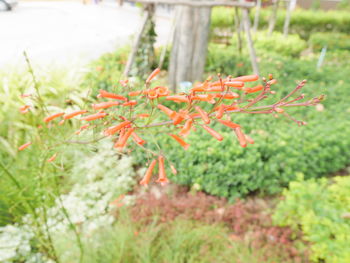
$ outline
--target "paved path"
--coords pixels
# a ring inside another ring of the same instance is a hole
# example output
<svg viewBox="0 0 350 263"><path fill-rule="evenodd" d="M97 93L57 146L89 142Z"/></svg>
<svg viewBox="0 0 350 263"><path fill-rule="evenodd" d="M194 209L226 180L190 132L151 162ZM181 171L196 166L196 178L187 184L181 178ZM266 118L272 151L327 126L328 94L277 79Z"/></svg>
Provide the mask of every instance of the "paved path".
<svg viewBox="0 0 350 263"><path fill-rule="evenodd" d="M13 12L0 12L0 68L9 65L23 65L23 50L26 50L34 64L47 65L82 65L106 52L112 51L117 47L130 43L131 37L136 31L141 20L140 10L129 5L119 6L114 2L105 2L98 5L90 4L85 6L80 2L46 2L20 2ZM164 43L167 38L170 25L170 18L164 13L157 17L158 44Z"/></svg>

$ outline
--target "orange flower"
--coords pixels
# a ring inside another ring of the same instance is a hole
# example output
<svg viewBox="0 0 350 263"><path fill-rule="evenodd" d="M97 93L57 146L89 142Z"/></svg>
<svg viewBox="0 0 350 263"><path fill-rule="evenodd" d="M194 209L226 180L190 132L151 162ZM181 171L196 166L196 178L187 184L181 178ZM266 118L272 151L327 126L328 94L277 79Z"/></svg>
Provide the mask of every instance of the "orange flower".
<svg viewBox="0 0 350 263"><path fill-rule="evenodd" d="M57 155L57 153L56 153L50 157L47 161L48 162L52 162L56 159Z"/></svg>
<svg viewBox="0 0 350 263"><path fill-rule="evenodd" d="M217 119L221 119L223 116L225 110L225 106L222 104L220 105L219 106L219 107L217 111L216 116Z"/></svg>
<svg viewBox="0 0 350 263"><path fill-rule="evenodd" d="M190 145L188 144L178 136L174 134L168 134L175 139L186 151Z"/></svg>
<svg viewBox="0 0 350 263"><path fill-rule="evenodd" d="M31 107L28 105L24 105L19 108L19 109L22 114L24 114L28 112L30 110L27 110Z"/></svg>
<svg viewBox="0 0 350 263"><path fill-rule="evenodd" d="M156 99L158 96L158 94L156 90L152 89L153 90L149 90L147 93L149 99Z"/></svg>
<svg viewBox="0 0 350 263"><path fill-rule="evenodd" d="M132 134L133 139L137 144L141 145L145 144L145 141L141 138L134 132Z"/></svg>
<svg viewBox="0 0 350 263"><path fill-rule="evenodd" d="M263 85L257 85L257 86L250 88L247 87L243 89L245 93L254 93L262 90L264 87Z"/></svg>
<svg viewBox="0 0 350 263"><path fill-rule="evenodd" d="M140 182L140 185L148 185L152 175L152 173L157 162L157 161L155 158L151 163L146 172L143 178Z"/></svg>
<svg viewBox="0 0 350 263"><path fill-rule="evenodd" d="M244 82L242 81L227 81L223 84L225 84L225 86L237 88L242 88L244 86Z"/></svg>
<svg viewBox="0 0 350 263"><path fill-rule="evenodd" d="M224 99L232 99L239 98L239 95L238 94L233 92L228 92L230 93L221 93L215 94L217 98L222 97Z"/></svg>
<svg viewBox="0 0 350 263"><path fill-rule="evenodd" d="M104 133L106 136L115 134L117 132L123 128L127 126L132 123L129 121L125 121L117 125L107 128L104 132Z"/></svg>
<svg viewBox="0 0 350 263"><path fill-rule="evenodd" d="M44 122L48 123L49 122L56 118L60 117L60 116L64 115L64 112L59 112L61 113L57 113L49 116L45 118L44 117Z"/></svg>
<svg viewBox="0 0 350 263"><path fill-rule="evenodd" d="M121 105L123 106L133 106L137 104L137 101L136 100L133 100L126 102Z"/></svg>
<svg viewBox="0 0 350 263"><path fill-rule="evenodd" d="M251 136L245 135L245 137L248 143L250 144L254 144L254 140L250 137Z"/></svg>
<svg viewBox="0 0 350 263"><path fill-rule="evenodd" d="M158 160L159 176L157 180L157 182L159 182L163 184L164 184L168 182L168 178L167 180L164 164L164 158L163 156L159 156Z"/></svg>
<svg viewBox="0 0 350 263"><path fill-rule="evenodd" d="M103 118L108 115L108 114L104 112L99 112L101 113L98 113L90 115L87 116L82 118L82 120L88 121L92 121L98 119Z"/></svg>
<svg viewBox="0 0 350 263"><path fill-rule="evenodd" d="M71 113L64 115L63 119L68 120L66 119L70 119L74 117L82 114L87 113L87 110L79 110L75 111Z"/></svg>
<svg viewBox="0 0 350 263"><path fill-rule="evenodd" d="M210 122L210 120L208 114L198 106L195 106L195 109L200 115L205 124L209 124Z"/></svg>
<svg viewBox="0 0 350 263"><path fill-rule="evenodd" d="M128 95L131 96L137 96L142 94L144 92L142 91L131 91L133 92L129 92Z"/></svg>
<svg viewBox="0 0 350 263"><path fill-rule="evenodd" d="M21 151L25 149L31 145L32 143L33 142L28 142L24 144L19 147L18 148L19 151Z"/></svg>
<svg viewBox="0 0 350 263"><path fill-rule="evenodd" d="M184 127L181 130L179 134L182 136L187 136L190 132L193 122L193 120L192 119L188 119L185 123Z"/></svg>
<svg viewBox="0 0 350 263"><path fill-rule="evenodd" d="M64 124L65 120L64 119L62 120L58 123L59 126L60 124L60 126Z"/></svg>
<svg viewBox="0 0 350 263"><path fill-rule="evenodd" d="M119 83L120 83L122 87L126 87L129 81L128 79L124 80L120 80Z"/></svg>
<svg viewBox="0 0 350 263"><path fill-rule="evenodd" d="M158 68L156 68L148 77L146 80L146 84L147 84L153 79L160 73L160 69Z"/></svg>
<svg viewBox="0 0 350 263"><path fill-rule="evenodd" d="M176 168L172 165L170 165L170 167L172 171L172 172L175 176L177 173L177 172Z"/></svg>
<svg viewBox="0 0 350 263"><path fill-rule="evenodd" d="M214 97L215 99L215 95L211 94L199 94L201 95L197 95L193 97L192 96L192 100L194 100L205 101L209 103L214 104L215 102Z"/></svg>
<svg viewBox="0 0 350 263"><path fill-rule="evenodd" d="M222 120L218 119L217 121L218 121L224 125L228 127L233 129L238 128L241 126L237 124L227 120Z"/></svg>
<svg viewBox="0 0 350 263"><path fill-rule="evenodd" d="M208 126L204 125L201 126L210 134L219 141L222 141L223 140L223 136L221 135L217 132Z"/></svg>
<svg viewBox="0 0 350 263"><path fill-rule="evenodd" d="M172 118L174 126L175 125L177 125L181 123L185 118L186 117L186 113L182 112L182 110L180 110L180 113L175 112L175 116Z"/></svg>
<svg viewBox="0 0 350 263"><path fill-rule="evenodd" d="M138 113L137 118L147 118L151 115L145 113L143 114L139 114Z"/></svg>
<svg viewBox="0 0 350 263"><path fill-rule="evenodd" d="M127 101L127 98L123 96L112 93L106 91L101 89L99 92L100 93L99 96L100 94L99 98L100 97L115 99L120 100Z"/></svg>
<svg viewBox="0 0 350 263"><path fill-rule="evenodd" d="M247 76L242 76L231 79L234 81L250 82L256 81L260 78L259 77L258 75L245 75Z"/></svg>
<svg viewBox="0 0 350 263"><path fill-rule="evenodd" d="M167 96L169 93L169 91L167 87L164 87L160 86L155 88L159 97Z"/></svg>
<svg viewBox="0 0 350 263"><path fill-rule="evenodd" d="M176 113L176 112L163 105L159 104L156 106L167 115L169 116L169 118L173 119L175 117Z"/></svg>
<svg viewBox="0 0 350 263"><path fill-rule="evenodd" d="M80 130L82 130L87 129L90 125L91 124L86 124L82 126L81 125Z"/></svg>
<svg viewBox="0 0 350 263"><path fill-rule="evenodd" d="M119 105L119 102L115 101L107 101L109 102L104 102L97 104L92 104L93 109L97 110L102 109L110 108L110 107Z"/></svg>
<svg viewBox="0 0 350 263"><path fill-rule="evenodd" d="M242 128L238 127L234 129L235 132L238 140L240 144L242 147L246 147L247 145L246 137L245 136L241 130L241 129Z"/></svg>
<svg viewBox="0 0 350 263"><path fill-rule="evenodd" d="M33 95L31 94L21 94L20 97L23 98L29 97Z"/></svg>
<svg viewBox="0 0 350 263"><path fill-rule="evenodd" d="M185 103L189 103L189 99L185 96L179 95L175 95L171 96L167 96L166 99L167 100L169 100L180 103L180 102Z"/></svg>
<svg viewBox="0 0 350 263"><path fill-rule="evenodd" d="M134 131L133 127L132 129L131 127L120 139L121 140L118 140L114 146L114 148L116 148L123 149L125 146L129 138Z"/></svg>

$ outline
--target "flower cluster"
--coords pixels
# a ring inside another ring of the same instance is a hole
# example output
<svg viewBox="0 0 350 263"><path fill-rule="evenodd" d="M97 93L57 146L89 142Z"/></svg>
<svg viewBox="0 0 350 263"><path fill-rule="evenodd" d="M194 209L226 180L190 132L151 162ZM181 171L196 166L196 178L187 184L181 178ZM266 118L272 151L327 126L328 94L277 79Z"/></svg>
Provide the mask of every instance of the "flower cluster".
<svg viewBox="0 0 350 263"><path fill-rule="evenodd" d="M209 124L217 123L231 129L242 147L253 144L254 140L244 133L243 127L231 120L230 113L263 114L281 114L301 125L307 124L305 122L296 120L284 110L289 107L316 105L322 100L322 96L305 102L297 102L304 98L304 93L295 98L291 97L304 86L307 81L302 81L293 91L273 104L262 106L256 106L257 103L262 101L275 92L272 88L277 82L270 74L268 79L262 78L260 83L255 83L260 80L258 75L252 75L236 77L228 76L224 78L219 75L217 81L210 77L203 82L195 84L190 90L176 94L172 94L167 87L159 86L151 87L152 80L159 74L160 70L156 69L149 76L145 82L144 88L139 90L132 89L128 80L120 81L121 90L117 94L101 89L97 97L102 101L91 105L91 109L81 109L71 112L58 112L50 114L42 120L48 125L55 125L55 121L59 120L58 125L63 125L67 122L80 116L81 126L74 134L78 135L85 130L97 129L102 135L101 139L108 137L112 138L114 147L118 153L132 148L130 141L134 142L136 146L148 152L151 156L148 168L145 175L139 184L146 185L150 182L154 170L158 163L158 177L157 182L164 184L168 181L165 168L166 156L161 149L156 152L147 147L147 141L142 138L150 129L165 126L169 131L168 135L175 140L186 150L190 146L185 140L188 135L202 128L218 141L223 141L223 136L212 128ZM168 101L175 102L177 110L164 106ZM30 108L26 104L19 109L24 114L29 112ZM30 146L33 142L28 142L17 149L22 150ZM53 162L58 154L54 154L46 161ZM168 160L172 173L177 174L176 170Z"/></svg>

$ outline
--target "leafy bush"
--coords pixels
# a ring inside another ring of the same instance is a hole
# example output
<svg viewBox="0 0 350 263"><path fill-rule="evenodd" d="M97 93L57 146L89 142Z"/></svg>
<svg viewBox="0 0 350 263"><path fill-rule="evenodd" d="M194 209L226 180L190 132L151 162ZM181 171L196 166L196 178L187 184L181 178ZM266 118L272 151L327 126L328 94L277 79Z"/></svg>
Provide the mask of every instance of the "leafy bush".
<svg viewBox="0 0 350 263"><path fill-rule="evenodd" d="M290 32L292 33L299 34L303 39L308 39L312 32L335 32L350 33L350 17L348 11L334 11L308 10L298 9L293 11L290 24ZM233 26L234 9L232 9L223 7L213 8L212 17L212 22L211 24L212 28L232 28ZM263 29L267 29L271 9L261 9L259 27ZM282 31L285 17L285 10L279 9L275 29L277 31ZM253 21L255 13L254 11L250 13L252 22Z"/></svg>
<svg viewBox="0 0 350 263"><path fill-rule="evenodd" d="M347 79L347 66L343 64L341 72L332 65L326 65L320 71L315 70L316 61L289 59L269 54L266 54L261 63L262 75L267 75L270 71L281 83L287 83L291 79L301 80L307 78L309 83L304 88L304 93L310 93L316 90L320 93L324 93L327 97L323 107L319 106L319 111L311 109L296 110L295 115L309 123L301 129L292 122L280 118L275 120L272 116L265 116L251 117L249 121L245 120L244 116L237 114L232 116L233 120L242 124L248 134L257 141L249 150L240 148L236 141L221 143L216 142L205 131L198 129L195 135L189 137L186 141L192 145L186 152L165 135L163 142L167 148L173 147L169 155L171 160L180 172L171 178L175 182L186 185L199 184L203 190L214 195L227 197L233 200L238 196L243 196L253 192L260 192L270 194L277 193L293 179L297 173L304 173L308 179L323 176L343 168L349 163L350 154L349 150L350 142L348 135L350 131L349 107L347 99L350 95L349 83L344 83ZM211 65L218 65L222 55L227 74L237 70L232 59L229 54L234 52L218 48L216 51L221 57ZM291 85L285 87L277 86L275 90L279 96L284 96L292 87ZM214 129L221 133L225 137L229 137L233 131L215 125ZM261 127L258 131L255 127Z"/></svg>
<svg viewBox="0 0 350 263"><path fill-rule="evenodd" d="M338 49L343 50L350 50L350 36L346 34L338 33L314 33L310 38L310 43L313 49L318 51L322 49L326 45L328 50L333 51Z"/></svg>
<svg viewBox="0 0 350 263"><path fill-rule="evenodd" d="M333 178L331 184L327 179L311 180L305 181L299 176L298 180L289 184L289 189L283 192L285 199L279 203L275 213L274 218L277 224L285 226L290 226L295 229L301 228L304 234L304 238L311 243L311 259L316 262L322 261L329 263L343 263L350 262L350 217L349 213L350 209L350 200L349 196L350 188L350 177L337 177Z"/></svg>
<svg viewBox="0 0 350 263"><path fill-rule="evenodd" d="M296 57L300 55L300 54L307 46L306 42L297 35L290 34L287 38L283 36L283 34L278 32L274 32L271 36L267 36L267 32L260 32L254 35L255 40L254 45L257 50L258 54L268 52L268 53L272 52L276 53L280 55Z"/></svg>

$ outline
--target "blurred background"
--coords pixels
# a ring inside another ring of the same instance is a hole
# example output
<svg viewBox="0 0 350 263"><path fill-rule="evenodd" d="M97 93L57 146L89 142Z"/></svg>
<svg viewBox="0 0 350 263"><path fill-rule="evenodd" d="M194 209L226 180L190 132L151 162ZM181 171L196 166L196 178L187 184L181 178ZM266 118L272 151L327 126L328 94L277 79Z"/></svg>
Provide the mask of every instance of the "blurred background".
<svg viewBox="0 0 350 263"><path fill-rule="evenodd" d="M65 1L0 0L0 262L172 262L238 262L242 263L305 262L350 263L350 116L350 4L348 0L263 0L239 1L221 0L203 1L199 0ZM74 136L80 125L75 122L42 130L42 114L27 94L39 92L49 111L75 110L96 102L90 97L100 90L123 91L119 81L127 77L137 91L149 74L157 66L162 70L154 85L165 85L178 92L195 83L217 74L237 76L252 74L266 77L271 73L277 80L275 96L266 101L272 103L294 89L301 80L308 79L302 93L310 99L324 94L325 100L314 107L295 108L288 111L295 119L306 121L308 125L300 127L285 117L255 114L250 116L236 115L232 116L256 142L248 148L241 148L227 129L213 125L226 139L222 143L213 140L210 135L200 130L186 139L191 145L186 152L165 134L157 133L157 138L177 170L177 174L168 173L171 182L165 188L154 183L145 188L137 185L145 171L146 156L142 153L118 155L104 139L93 143L60 143L64 140L90 141L95 135L91 129ZM31 114L22 114L19 108L24 105L32 106ZM46 163L47 158L55 152L59 153L55 163ZM18 147L29 141L37 141L23 152Z"/></svg>

